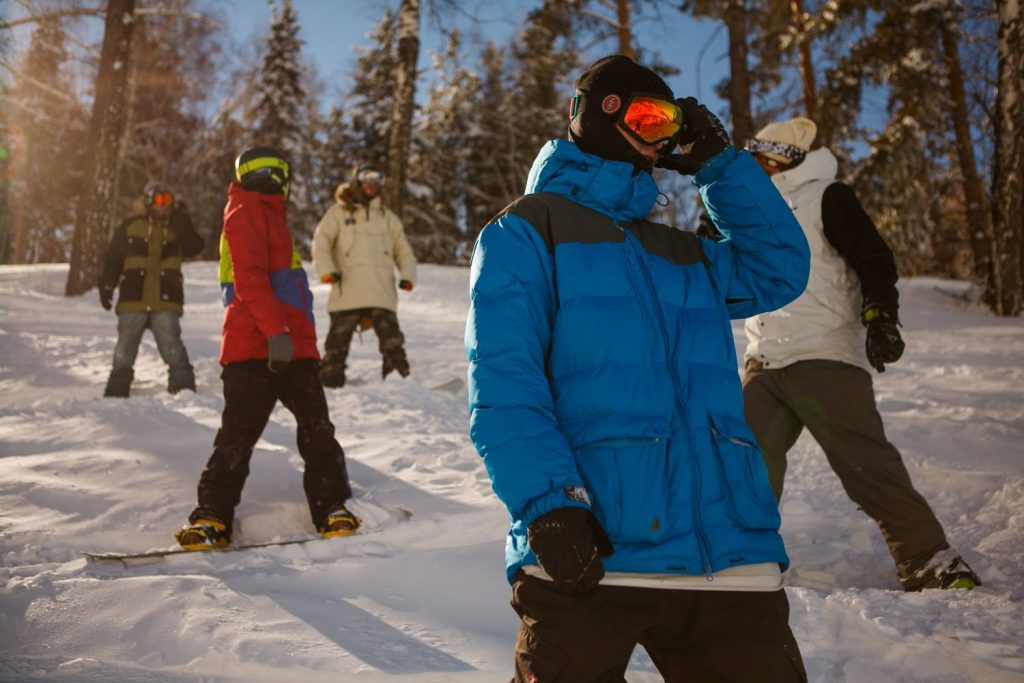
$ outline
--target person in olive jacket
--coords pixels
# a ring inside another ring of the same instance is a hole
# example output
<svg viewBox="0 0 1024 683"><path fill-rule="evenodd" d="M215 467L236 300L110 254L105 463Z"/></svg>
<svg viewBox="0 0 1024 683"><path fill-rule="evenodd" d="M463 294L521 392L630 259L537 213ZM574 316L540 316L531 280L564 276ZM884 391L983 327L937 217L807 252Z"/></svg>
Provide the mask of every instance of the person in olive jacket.
<svg viewBox="0 0 1024 683"><path fill-rule="evenodd" d="M107 248L98 284L100 302L105 310L111 310L114 290L119 290L115 311L118 317L118 336L113 359L113 366L104 393L104 397L128 397L134 374L133 368L142 336L147 328L152 331L159 353L168 367L168 391L173 394L186 389L195 391L194 373L181 337L180 319L183 314L183 278L181 267L183 259L197 254L204 248L204 240L195 230L187 210L164 185L151 181L144 190L145 211L126 220L115 230Z"/></svg>

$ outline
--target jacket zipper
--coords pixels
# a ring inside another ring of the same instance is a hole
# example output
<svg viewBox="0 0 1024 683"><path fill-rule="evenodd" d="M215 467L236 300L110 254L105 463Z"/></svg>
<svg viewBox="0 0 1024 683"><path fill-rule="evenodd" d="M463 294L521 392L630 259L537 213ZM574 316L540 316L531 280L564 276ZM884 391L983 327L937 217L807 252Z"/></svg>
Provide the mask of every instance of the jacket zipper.
<svg viewBox="0 0 1024 683"><path fill-rule="evenodd" d="M669 352L669 342L663 313L657 300L653 279L639 251L634 243L635 239L627 230L620 225L616 224L623 232L643 275L649 294L654 298L655 314L651 317L646 303L641 296L642 307L646 315L653 318L652 322L656 324L662 338L662 345L667 367L672 378L675 403L687 433L692 456L692 469L696 470L694 480L694 495L691 507L695 531L698 541L698 546L702 556L702 563L706 578L710 582L714 580L710 558L712 556L707 538L702 529L699 509L701 473L690 422L684 406L680 399L679 387L680 383Z"/></svg>

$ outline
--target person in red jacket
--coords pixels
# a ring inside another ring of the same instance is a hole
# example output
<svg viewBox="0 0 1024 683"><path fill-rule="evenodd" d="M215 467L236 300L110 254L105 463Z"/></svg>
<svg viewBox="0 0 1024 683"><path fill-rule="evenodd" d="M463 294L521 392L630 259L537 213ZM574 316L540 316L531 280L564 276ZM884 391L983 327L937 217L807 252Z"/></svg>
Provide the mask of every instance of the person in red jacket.
<svg viewBox="0 0 1024 683"><path fill-rule="evenodd" d="M336 440L319 375L319 357L309 284L286 222L290 166L280 151L270 147L253 147L236 158L236 179L229 186L220 247L220 277L225 310L220 357L224 390L224 411L211 456L199 480L197 505L184 528L175 537L186 550L205 550L230 544L234 510L239 502L253 450L279 400L297 420L297 447L305 463L304 488L313 522L323 538L346 535L356 532L360 522L344 505L352 495L343 450Z"/></svg>

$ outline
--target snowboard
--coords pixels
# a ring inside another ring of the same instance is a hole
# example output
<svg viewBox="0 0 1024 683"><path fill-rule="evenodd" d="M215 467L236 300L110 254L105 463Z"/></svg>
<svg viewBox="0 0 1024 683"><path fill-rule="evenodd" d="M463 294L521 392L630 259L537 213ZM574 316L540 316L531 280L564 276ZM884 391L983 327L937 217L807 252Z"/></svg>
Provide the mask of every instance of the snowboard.
<svg viewBox="0 0 1024 683"><path fill-rule="evenodd" d="M186 550L178 546L165 549L149 551L141 553L87 552L82 553L88 564L113 564L118 563L124 566L134 566L161 562L166 557L185 554L194 554L201 555L245 551L254 549L304 544L334 539L323 539L319 535L284 540L234 544L221 548L212 548L200 551ZM332 538L344 538L368 535L391 528L393 523L358 531L348 536L341 536ZM412 518L412 512L404 508L394 508L395 524Z"/></svg>

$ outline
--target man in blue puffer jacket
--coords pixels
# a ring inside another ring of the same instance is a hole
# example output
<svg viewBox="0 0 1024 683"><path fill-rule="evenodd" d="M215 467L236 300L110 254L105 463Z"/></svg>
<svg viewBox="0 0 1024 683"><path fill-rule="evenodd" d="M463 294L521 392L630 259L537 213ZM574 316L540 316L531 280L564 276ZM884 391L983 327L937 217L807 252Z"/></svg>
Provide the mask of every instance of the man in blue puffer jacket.
<svg viewBox="0 0 1024 683"><path fill-rule="evenodd" d="M466 333L472 439L511 518L505 558L515 609L522 619L516 651L516 681L622 681L634 645L642 643L667 681L806 681L798 647L788 626L789 605L780 581L788 560L778 529L780 520L756 440L746 425L730 318L744 318L788 304L804 290L810 265L807 243L790 209L748 153L734 151L719 120L692 98L677 100L660 76L624 57L611 55L593 64L576 80L568 139L548 142L540 152L528 177L526 193L483 228L473 256L470 309ZM651 173L655 164L693 177L711 217L727 239L717 243L644 220L659 194Z"/></svg>

